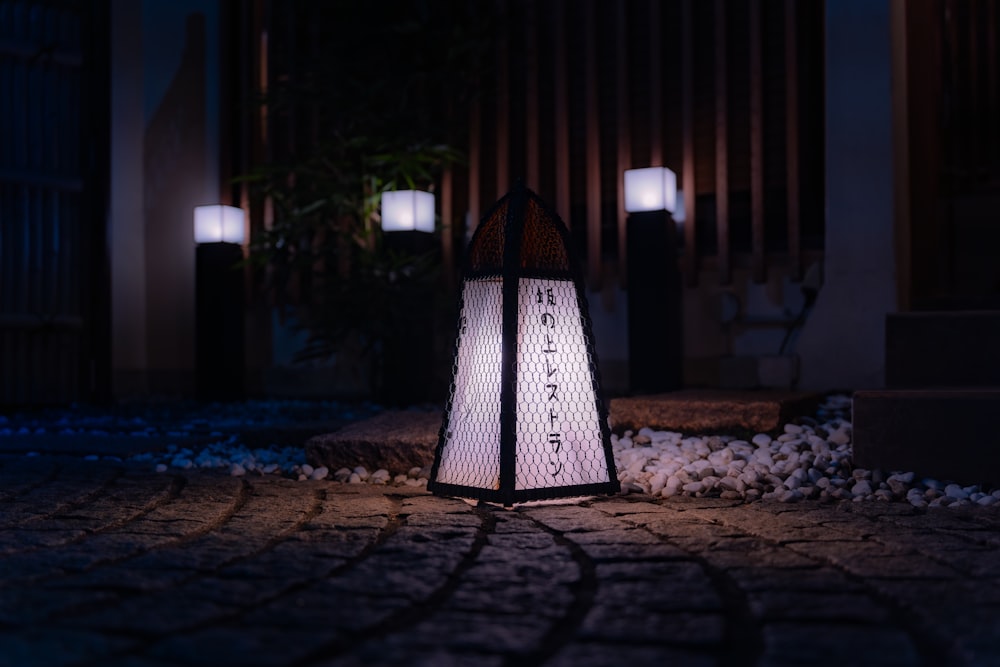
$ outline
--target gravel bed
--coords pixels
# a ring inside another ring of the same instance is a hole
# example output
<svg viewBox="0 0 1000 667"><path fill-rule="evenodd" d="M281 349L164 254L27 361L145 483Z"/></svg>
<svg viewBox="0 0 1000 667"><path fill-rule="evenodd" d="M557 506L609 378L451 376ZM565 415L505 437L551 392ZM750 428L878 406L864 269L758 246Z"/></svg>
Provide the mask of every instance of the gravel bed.
<svg viewBox="0 0 1000 667"><path fill-rule="evenodd" d="M898 502L907 502L916 507L949 507L988 506L1000 503L1000 491L916 476L910 471L866 470L852 466L850 396L832 395L821 405L814 418L804 417L784 426L784 433L774 438L761 432L743 440L731 435L691 435L645 428L612 435L612 447L623 494L645 494L656 497L719 497L732 500L793 502L805 499ZM331 471L324 467L313 468L306 461L304 447L275 444L262 448L250 448L236 435L227 435L224 431L249 425L274 426L321 414L347 420L364 418L376 413L379 406L287 401L249 401L242 404L203 407L198 410L157 416L85 415L13 420L0 415L0 436L54 432L67 435L129 434L140 438L156 434L181 437L202 432L220 440L197 448L169 445L165 451L139 453L128 457L129 461L151 465L158 473L178 469L206 468L227 470L232 475L279 475L303 481L331 479L339 483L426 486L431 468L413 468L404 474L391 475L386 469L370 471L361 466Z"/></svg>
<svg viewBox="0 0 1000 667"><path fill-rule="evenodd" d="M716 497L735 500L773 500L787 503L809 498L860 501L907 502L916 507L961 507L973 505L990 506L1000 502L1000 489L991 492L978 486L965 486L929 478L917 478L913 472L870 470L854 467L852 461L850 410L851 400L849 396L836 395L828 397L814 418L801 418L784 426L784 433L774 438L762 432L745 441L728 435L688 436L679 433L646 429L612 436L616 465L624 493L641 493L669 498L673 496Z"/></svg>

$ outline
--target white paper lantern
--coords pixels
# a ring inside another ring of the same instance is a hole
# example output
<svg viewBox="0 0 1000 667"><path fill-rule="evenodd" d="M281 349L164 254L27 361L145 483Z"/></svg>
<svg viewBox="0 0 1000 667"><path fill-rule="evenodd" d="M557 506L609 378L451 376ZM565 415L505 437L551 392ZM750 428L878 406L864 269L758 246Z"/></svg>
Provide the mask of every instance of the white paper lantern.
<svg viewBox="0 0 1000 667"><path fill-rule="evenodd" d="M244 211L236 207L224 205L206 205L194 207L194 237L196 243L207 243L224 242L242 244L245 238L244 225Z"/></svg>
<svg viewBox="0 0 1000 667"><path fill-rule="evenodd" d="M434 195L427 192L412 190L385 191L381 197L381 218L382 228L384 232L401 231L411 231L434 232L435 223L435 202Z"/></svg>
<svg viewBox="0 0 1000 667"><path fill-rule="evenodd" d="M619 488L611 448L606 411L600 393L591 324L577 266L569 258L567 229L534 194L520 186L501 200L478 228L470 244L463 288L452 385L428 489L436 493L469 497L508 505L529 500L616 492Z"/></svg>
<svg viewBox="0 0 1000 667"><path fill-rule="evenodd" d="M625 170L624 175L624 204L626 212L638 212L664 210L671 212L675 211L676 201L676 174L671 170L664 167L651 167L639 169Z"/></svg>

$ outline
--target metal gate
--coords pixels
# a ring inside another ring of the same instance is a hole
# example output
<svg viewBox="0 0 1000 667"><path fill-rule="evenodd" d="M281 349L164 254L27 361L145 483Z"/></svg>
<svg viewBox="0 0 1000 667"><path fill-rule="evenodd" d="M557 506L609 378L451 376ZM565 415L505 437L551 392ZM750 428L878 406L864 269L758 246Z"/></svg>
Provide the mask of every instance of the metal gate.
<svg viewBox="0 0 1000 667"><path fill-rule="evenodd" d="M53 404L100 398L107 388L108 364L108 291L105 240L105 217L107 177L107 74L108 27L106 2L0 0L0 309L0 405L15 406Z"/></svg>

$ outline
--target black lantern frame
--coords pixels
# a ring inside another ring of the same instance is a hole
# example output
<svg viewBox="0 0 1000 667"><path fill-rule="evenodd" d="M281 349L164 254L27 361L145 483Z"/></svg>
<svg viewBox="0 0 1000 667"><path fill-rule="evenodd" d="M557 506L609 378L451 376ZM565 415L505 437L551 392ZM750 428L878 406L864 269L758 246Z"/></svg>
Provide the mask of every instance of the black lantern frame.
<svg viewBox="0 0 1000 667"><path fill-rule="evenodd" d="M470 241L462 285L452 381L428 487L432 493L473 498L507 505L534 500L616 493L620 490L611 446L607 410L601 393L597 358L580 266L570 254L569 232L560 219L532 192L520 183L489 210Z"/></svg>

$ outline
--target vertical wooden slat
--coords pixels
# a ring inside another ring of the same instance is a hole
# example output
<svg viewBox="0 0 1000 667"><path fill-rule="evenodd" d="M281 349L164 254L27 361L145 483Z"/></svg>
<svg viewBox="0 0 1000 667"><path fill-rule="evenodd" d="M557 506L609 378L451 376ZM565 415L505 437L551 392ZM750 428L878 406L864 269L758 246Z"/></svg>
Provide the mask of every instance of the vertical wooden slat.
<svg viewBox="0 0 1000 667"><path fill-rule="evenodd" d="M587 188L586 197L588 276L590 285L594 289L599 289L601 285L602 254L601 243L601 204L600 137L597 54L597 23L596 18L597 8L595 0L587 0L584 7L585 15L585 100L584 106L586 133L585 158L586 165L585 180Z"/></svg>
<svg viewBox="0 0 1000 667"><path fill-rule="evenodd" d="M981 137L985 136L980 99L979 60L980 56L979 39L980 20L979 4L978 0L967 0L966 10L968 14L965 35L963 41L968 50L968 61L966 73L968 80L968 108L970 112L967 117L966 122L969 141L969 154L965 165L965 169L977 169L982 166L983 156ZM995 122L995 118L988 121Z"/></svg>
<svg viewBox="0 0 1000 667"><path fill-rule="evenodd" d="M799 109L798 105L799 93L797 60L798 56L796 0L785 0L785 67L786 89L786 144L787 230L789 262L792 280L799 281L802 276L800 202L799 137Z"/></svg>
<svg viewBox="0 0 1000 667"><path fill-rule="evenodd" d="M729 223L728 150L728 122L726 26L726 13L725 0L716 0L715 5L715 152L715 187L717 242L717 255L720 284L727 285L731 282L731 267Z"/></svg>
<svg viewBox="0 0 1000 667"><path fill-rule="evenodd" d="M1000 106L998 106L997 65L997 32L1000 27L997 20L996 7L996 2L986 2L986 79L988 83L987 88L987 107L985 111L987 118L996 118L1000 113ZM998 149L997 140L998 134L996 122L987 122L988 155L995 156Z"/></svg>
<svg viewBox="0 0 1000 667"><path fill-rule="evenodd" d="M894 48L893 105L895 120L893 126L896 154L894 178L898 287L901 309L906 310L939 295L947 285L951 253L941 251L949 246L949 222L938 210L943 182L941 177L951 147L946 135L947 127L941 123L948 64L944 48L946 39L941 24L941 7L930 3L893 0L893 44Z"/></svg>
<svg viewBox="0 0 1000 667"><path fill-rule="evenodd" d="M570 150L569 141L570 133L568 73L568 43L566 29L566 19L565 0L557 0L553 5L554 14L553 18L554 28L553 42L554 52L554 141L555 195L557 212L568 227L572 227L570 183Z"/></svg>
<svg viewBox="0 0 1000 667"><path fill-rule="evenodd" d="M449 165L442 172L440 188L440 213L442 222L441 239L442 262L445 286L450 291L454 286L454 280L455 274L454 270L453 227L453 174L452 169Z"/></svg>
<svg viewBox="0 0 1000 667"><path fill-rule="evenodd" d="M649 166L663 166L663 114L662 101L663 97L662 56L661 42L663 38L661 27L661 21L660 0L651 0L649 7L648 23L649 35L649 92L650 96L649 141L650 150L649 161Z"/></svg>
<svg viewBox="0 0 1000 667"><path fill-rule="evenodd" d="M910 126L916 116L910 112L910 30L907 24L911 19L905 0L890 0L890 24L892 103L893 124L894 216L896 259L897 294L900 310L905 311L910 309L915 283L913 277L913 241L911 213L913 174L911 167ZM913 37L919 37L919 33L914 33Z"/></svg>
<svg viewBox="0 0 1000 667"><path fill-rule="evenodd" d="M480 196L481 127L481 109L479 100L475 98L470 105L468 163L468 213L466 234L469 238L477 227L482 214Z"/></svg>
<svg viewBox="0 0 1000 667"><path fill-rule="evenodd" d="M510 120L509 43L505 0L496 0L496 14L500 26L496 49L496 114L494 147L496 155L496 198L498 199L509 190L510 166Z"/></svg>
<svg viewBox="0 0 1000 667"><path fill-rule="evenodd" d="M750 86L750 175L751 199L751 265L752 277L755 282L765 282L767 275L764 247L764 204L763 159L762 72L761 15L761 0L750 0L749 36Z"/></svg>
<svg viewBox="0 0 1000 667"><path fill-rule="evenodd" d="M525 5L525 115L526 167L525 171L528 187L537 190L540 186L540 170L539 91L537 9L535 2L530 2Z"/></svg>
<svg viewBox="0 0 1000 667"><path fill-rule="evenodd" d="M624 209L624 187L623 176L625 170L631 168L631 142L628 97L627 26L626 3L618 3L616 7L616 51L617 139L618 148L616 181L617 185L617 234L618 268L619 281L622 288L627 288L627 215Z"/></svg>
<svg viewBox="0 0 1000 667"><path fill-rule="evenodd" d="M960 44L958 30L958 13L961 4L955 0L944 0L944 7L946 48L948 55L947 93L951 101L946 121L947 133L946 141L949 148L946 170L949 178L955 178L955 172L962 161L962 146L964 135L963 128L958 119L961 115L963 102L961 81ZM952 286L946 283L947 288Z"/></svg>
<svg viewBox="0 0 1000 667"><path fill-rule="evenodd" d="M696 199L694 133L694 75L693 0L683 0L681 33L682 51L681 74L682 89L681 100L682 109L683 161L682 187L685 209L683 269L686 284L691 287L698 284L698 250L696 246L696 226L697 222Z"/></svg>

